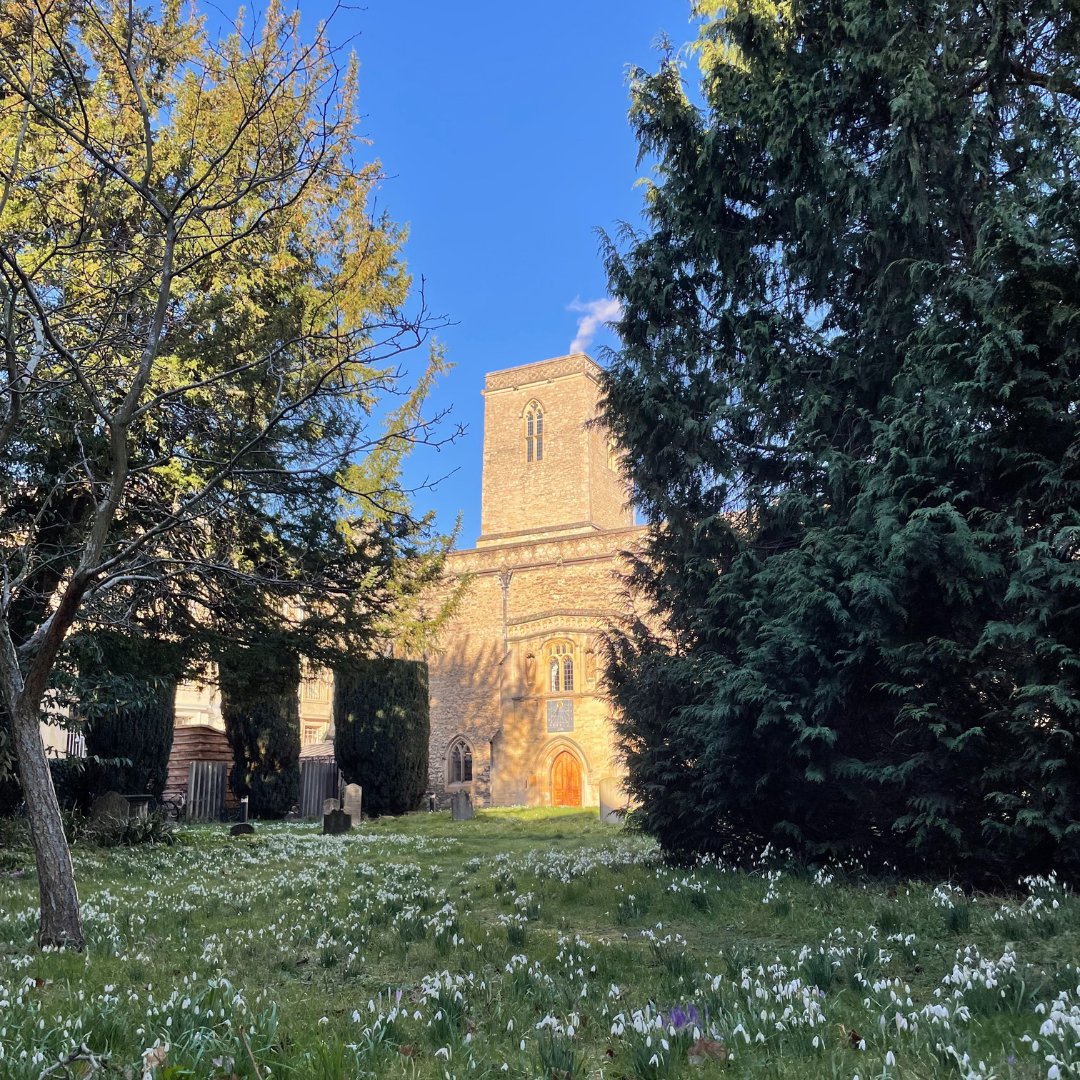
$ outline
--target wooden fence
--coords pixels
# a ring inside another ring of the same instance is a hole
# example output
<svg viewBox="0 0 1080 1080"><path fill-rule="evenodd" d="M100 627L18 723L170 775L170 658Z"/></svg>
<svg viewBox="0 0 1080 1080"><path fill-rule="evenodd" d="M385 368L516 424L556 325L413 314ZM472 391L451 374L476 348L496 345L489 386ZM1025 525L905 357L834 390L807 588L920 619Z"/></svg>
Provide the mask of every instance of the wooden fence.
<svg viewBox="0 0 1080 1080"><path fill-rule="evenodd" d="M185 809L185 818L190 821L216 821L222 818L225 807L229 764L227 762L209 761L192 761L189 770Z"/></svg>
<svg viewBox="0 0 1080 1080"><path fill-rule="evenodd" d="M300 815L305 818L321 818L324 799L339 799L341 785L341 777L334 758L310 758L301 760L300 765L301 778L300 783Z"/></svg>

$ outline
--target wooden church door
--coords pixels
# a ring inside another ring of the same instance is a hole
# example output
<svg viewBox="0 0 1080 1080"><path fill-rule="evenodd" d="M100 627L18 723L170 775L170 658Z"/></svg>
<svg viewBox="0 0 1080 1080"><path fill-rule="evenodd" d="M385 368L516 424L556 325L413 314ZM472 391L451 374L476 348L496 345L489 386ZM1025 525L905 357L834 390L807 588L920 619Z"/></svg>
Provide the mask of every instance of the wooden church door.
<svg viewBox="0 0 1080 1080"><path fill-rule="evenodd" d="M582 806L582 778L580 762L571 752L563 751L556 757L552 767L552 806Z"/></svg>

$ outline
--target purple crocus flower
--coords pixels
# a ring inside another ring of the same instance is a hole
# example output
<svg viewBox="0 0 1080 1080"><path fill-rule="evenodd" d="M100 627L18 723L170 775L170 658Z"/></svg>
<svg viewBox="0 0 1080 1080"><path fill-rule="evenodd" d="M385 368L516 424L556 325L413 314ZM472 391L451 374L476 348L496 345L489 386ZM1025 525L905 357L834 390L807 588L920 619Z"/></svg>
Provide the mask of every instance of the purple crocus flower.
<svg viewBox="0 0 1080 1080"><path fill-rule="evenodd" d="M689 1004L684 1007L678 1006L672 1008L669 1015L669 1022L677 1031L689 1026L698 1026L700 1017L698 1011L693 1004Z"/></svg>

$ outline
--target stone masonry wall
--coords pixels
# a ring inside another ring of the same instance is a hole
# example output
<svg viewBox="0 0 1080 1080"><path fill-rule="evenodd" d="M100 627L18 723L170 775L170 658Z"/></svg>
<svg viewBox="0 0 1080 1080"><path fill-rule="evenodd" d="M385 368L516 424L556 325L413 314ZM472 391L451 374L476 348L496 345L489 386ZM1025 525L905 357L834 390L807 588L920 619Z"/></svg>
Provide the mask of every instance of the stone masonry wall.
<svg viewBox="0 0 1080 1080"><path fill-rule="evenodd" d="M468 787L477 805L542 805L551 801L550 770L558 750L569 749L582 764L583 805L597 805L600 780L618 776L606 704L598 692L602 665L599 636L620 605L619 552L632 545L642 530L633 528L583 536L529 542L456 553L449 562L453 577L466 576L470 584L455 619L445 632L443 649L430 657L431 713L430 789L447 795L447 751L454 738L464 736L473 750L473 782ZM558 641L571 644L575 675L573 692L550 692L548 644ZM547 729L547 701L552 698L573 702L573 731L551 733Z"/></svg>
<svg viewBox="0 0 1080 1080"><path fill-rule="evenodd" d="M486 379L482 509L482 534L477 547L518 540L527 535L567 535L629 526L632 522L625 486L608 464L607 438L602 430L587 425L596 415L600 368L583 353L491 374ZM533 401L542 405L544 421L543 455L540 460L527 460L524 415Z"/></svg>
<svg viewBox="0 0 1080 1080"><path fill-rule="evenodd" d="M447 590L464 578L469 584L455 618L444 632L440 649L428 656L431 693L430 787L444 800L454 789L467 788L478 805L550 804L554 763L559 754L567 750L581 767L583 805L597 805L601 781L619 776L607 706L600 694L601 634L620 608L619 552L633 545L641 530L633 527L625 488L613 464L605 432L589 423L596 415L601 369L582 353L493 372L486 377L481 536L475 549L456 553L449 558ZM470 782L448 785L448 752L458 737L468 741L474 772ZM528 461L524 416L532 401L543 408L543 455ZM551 689L549 664L557 645L560 663L569 655L574 667L573 688Z"/></svg>

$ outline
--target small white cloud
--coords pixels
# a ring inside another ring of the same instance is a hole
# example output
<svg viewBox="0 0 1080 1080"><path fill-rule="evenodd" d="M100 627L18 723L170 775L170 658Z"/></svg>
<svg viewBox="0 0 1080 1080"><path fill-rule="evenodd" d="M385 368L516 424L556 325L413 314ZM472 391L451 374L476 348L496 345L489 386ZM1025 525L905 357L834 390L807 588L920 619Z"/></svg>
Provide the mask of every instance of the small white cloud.
<svg viewBox="0 0 1080 1080"><path fill-rule="evenodd" d="M603 324L621 318L621 306L618 300L605 298L589 301L583 301L576 299L568 306L568 310L582 313L578 323L576 335L569 347L569 353L586 352L597 332Z"/></svg>

